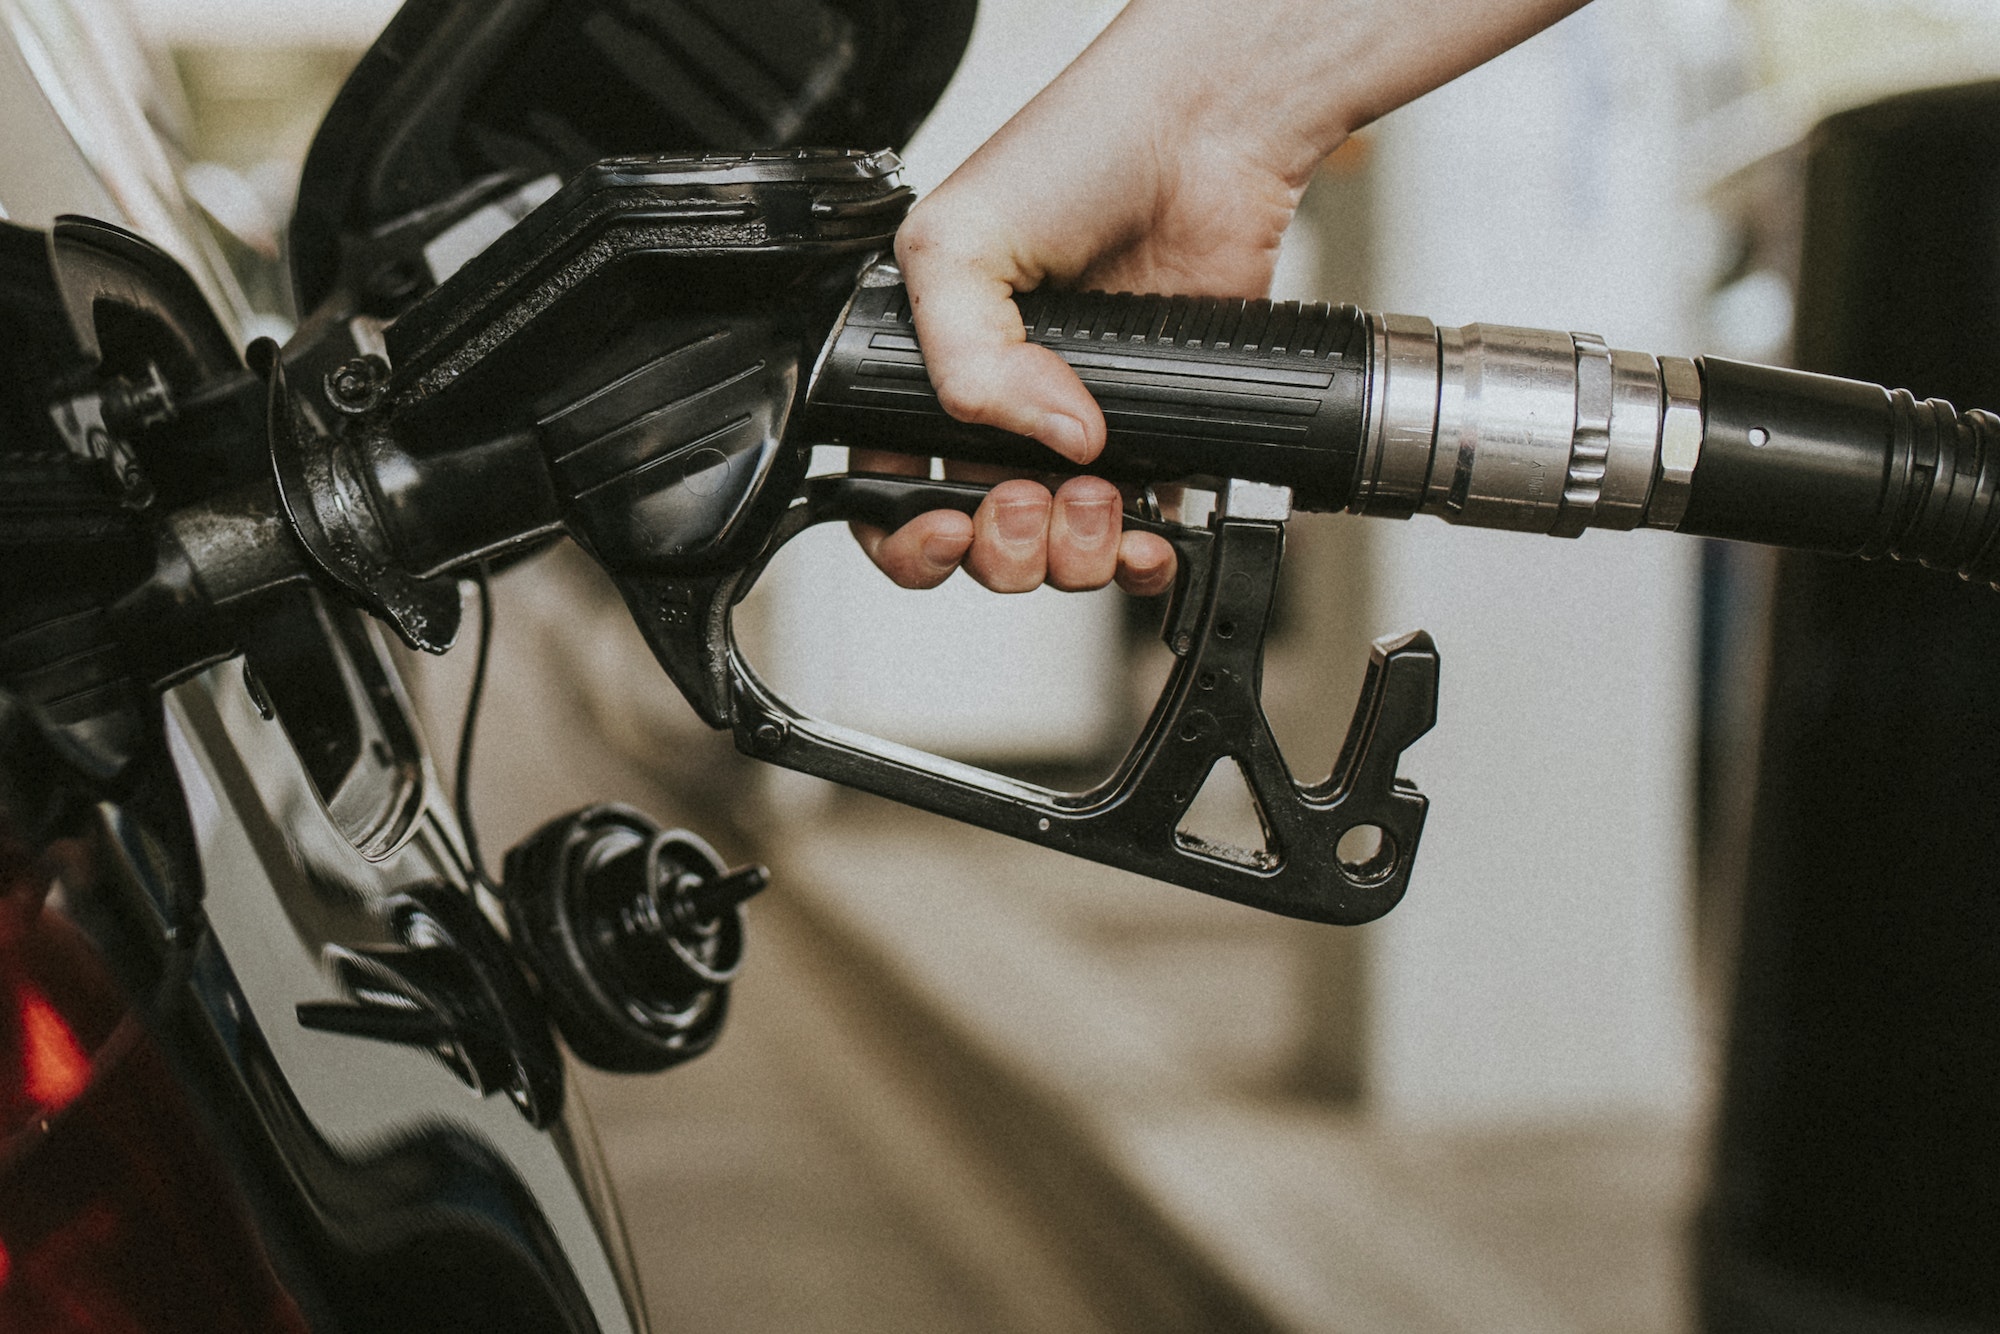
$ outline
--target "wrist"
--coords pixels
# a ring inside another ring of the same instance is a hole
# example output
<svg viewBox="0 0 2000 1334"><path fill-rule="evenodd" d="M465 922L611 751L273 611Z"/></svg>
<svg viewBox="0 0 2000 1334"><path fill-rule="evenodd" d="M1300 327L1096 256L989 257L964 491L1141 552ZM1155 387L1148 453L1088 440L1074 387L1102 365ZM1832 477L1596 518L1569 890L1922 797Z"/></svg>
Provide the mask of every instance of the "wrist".
<svg viewBox="0 0 2000 1334"><path fill-rule="evenodd" d="M1363 100L1351 85L1358 64L1341 56L1355 42L1354 23L1341 17L1370 6L1331 5L1324 0L1132 0L1081 61L1132 72L1134 85L1125 90L1133 114L1150 118L1160 133L1163 154L1179 153L1189 139L1223 146L1302 188L1321 162L1358 126L1353 108Z"/></svg>
<svg viewBox="0 0 2000 1334"><path fill-rule="evenodd" d="M1302 180L1351 133L1486 61L1581 7L1585 0L1132 0L1099 41L1137 59L1159 102L1212 138L1259 147L1268 163Z"/></svg>

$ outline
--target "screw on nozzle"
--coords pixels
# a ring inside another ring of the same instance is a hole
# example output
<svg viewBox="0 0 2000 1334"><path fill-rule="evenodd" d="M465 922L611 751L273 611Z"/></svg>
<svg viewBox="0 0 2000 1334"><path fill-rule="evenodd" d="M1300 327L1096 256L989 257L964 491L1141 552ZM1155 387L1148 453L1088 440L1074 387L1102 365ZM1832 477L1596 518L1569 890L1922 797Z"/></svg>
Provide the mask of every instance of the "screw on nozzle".
<svg viewBox="0 0 2000 1334"><path fill-rule="evenodd" d="M100 412L107 430L118 437L128 437L146 429L172 420L178 414L171 390L157 364L150 361L145 364L144 373L135 379L119 379L106 386L100 394Z"/></svg>
<svg viewBox="0 0 2000 1334"><path fill-rule="evenodd" d="M330 404L343 413L359 415L373 409L380 401L386 386L388 366L379 357L369 354L350 359L326 374L323 387Z"/></svg>
<svg viewBox="0 0 2000 1334"><path fill-rule="evenodd" d="M675 897L678 918L684 923L712 921L765 889L770 881L769 869L759 864L751 863L711 879L698 882Z"/></svg>

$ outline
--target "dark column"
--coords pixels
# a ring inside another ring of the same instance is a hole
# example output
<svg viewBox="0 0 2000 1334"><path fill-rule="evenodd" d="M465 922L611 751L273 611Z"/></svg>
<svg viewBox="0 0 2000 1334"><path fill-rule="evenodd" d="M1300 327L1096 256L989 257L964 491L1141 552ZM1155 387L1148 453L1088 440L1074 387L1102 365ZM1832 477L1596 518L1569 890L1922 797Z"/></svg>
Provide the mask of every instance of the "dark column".
<svg viewBox="0 0 2000 1334"><path fill-rule="evenodd" d="M1892 1334L2000 1328L2000 595L1928 570L1787 555L1778 575L1768 689L1720 1123L1701 1234L1700 1301L1708 1334L1868 1331ZM2000 83L1918 93L1846 113L1821 125L1810 146L1796 345L1799 367L1893 385L1968 407L2000 408Z"/></svg>

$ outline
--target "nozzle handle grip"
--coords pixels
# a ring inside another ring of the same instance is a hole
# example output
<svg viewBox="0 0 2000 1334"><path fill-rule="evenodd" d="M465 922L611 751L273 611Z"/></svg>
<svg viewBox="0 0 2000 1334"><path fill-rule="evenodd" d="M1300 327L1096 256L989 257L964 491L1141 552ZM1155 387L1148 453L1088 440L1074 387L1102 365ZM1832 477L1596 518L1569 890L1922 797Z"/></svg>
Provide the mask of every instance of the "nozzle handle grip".
<svg viewBox="0 0 2000 1334"><path fill-rule="evenodd" d="M1108 431L1103 453L1083 470L1027 437L957 421L944 412L931 383L903 284L868 273L827 345L809 390L802 423L815 441L1052 472L1084 471L1129 483L1252 481L1292 488L1296 508L1323 512L1345 508L1354 493L1363 443L1368 347L1366 318L1353 306L1084 292L1034 292L1017 297L1027 341L1056 351L1076 372L1104 410Z"/></svg>

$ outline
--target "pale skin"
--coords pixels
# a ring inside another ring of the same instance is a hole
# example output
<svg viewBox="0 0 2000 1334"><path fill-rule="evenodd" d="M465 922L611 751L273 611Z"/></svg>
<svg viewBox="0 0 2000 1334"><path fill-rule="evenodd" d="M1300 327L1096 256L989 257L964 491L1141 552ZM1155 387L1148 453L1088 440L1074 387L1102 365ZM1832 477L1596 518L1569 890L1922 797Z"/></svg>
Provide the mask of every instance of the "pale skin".
<svg viewBox="0 0 2000 1334"><path fill-rule="evenodd" d="M1133 0L1083 54L911 212L895 244L934 385L943 407L955 417L1032 436L1066 459L1086 465L1104 448L1106 426L1098 405L1056 353L1028 343L1012 295L1044 285L1243 298L1267 295L1283 233L1318 165L1361 126L1484 62L1579 8L1587 0ZM1072 477L1052 492L1036 480L955 464L951 475L996 484L972 517L948 510L923 514L892 533L856 524L855 537L878 566L904 588L933 588L959 567L994 592L1024 592L1044 584L1077 592L1116 583L1133 594L1159 593L1173 581L1173 552L1163 538L1122 529L1120 491L1102 478ZM855 469L922 475L928 462L900 455L856 450Z"/></svg>

